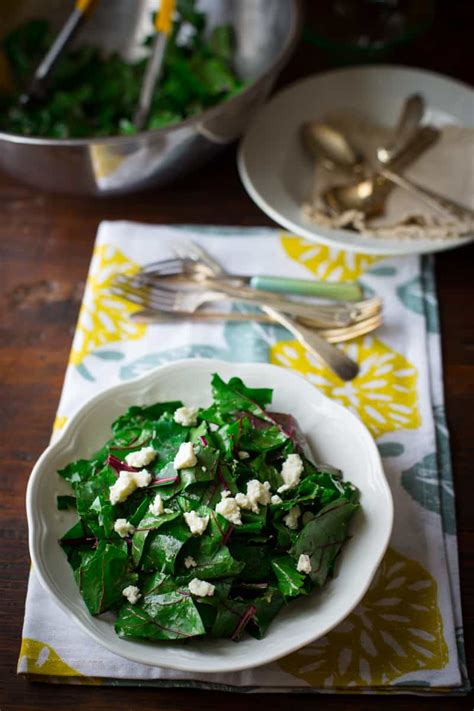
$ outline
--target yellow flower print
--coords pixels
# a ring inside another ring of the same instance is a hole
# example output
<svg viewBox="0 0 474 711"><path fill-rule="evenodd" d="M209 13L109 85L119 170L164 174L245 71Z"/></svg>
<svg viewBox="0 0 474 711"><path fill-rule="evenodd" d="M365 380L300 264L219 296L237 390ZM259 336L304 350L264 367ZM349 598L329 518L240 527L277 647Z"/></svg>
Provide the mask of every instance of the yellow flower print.
<svg viewBox="0 0 474 711"><path fill-rule="evenodd" d="M288 256L308 269L318 280L347 281L357 279L375 262L381 258L370 255L347 252L326 246L307 241L302 238L284 233L281 238L281 243Z"/></svg>
<svg viewBox="0 0 474 711"><path fill-rule="evenodd" d="M48 644L28 638L23 638L20 652L19 665L24 658L26 662L28 674L36 674L48 676L55 676L82 677L83 675L65 663L53 648Z"/></svg>
<svg viewBox="0 0 474 711"><path fill-rule="evenodd" d="M64 428L67 423L69 418L65 416L56 415L56 417L53 424L53 433L55 434Z"/></svg>
<svg viewBox="0 0 474 711"><path fill-rule="evenodd" d="M56 415L53 425L50 441L52 443L59 437L62 431L66 425L69 419L67 416Z"/></svg>
<svg viewBox="0 0 474 711"><path fill-rule="evenodd" d="M278 661L284 671L304 680L312 686L317 687L386 686L403 675L429 669L439 670L447 665L449 658L448 650L443 633L443 621L437 602L437 584L431 575L417 562L401 555L393 549L389 549L369 590L362 602L347 619L327 635L314 643Z"/></svg>
<svg viewBox="0 0 474 711"><path fill-rule="evenodd" d="M120 250L108 245L101 245L95 249L91 270L86 287L85 295L79 316L76 332L70 357L70 364L79 365L86 355L107 343L123 340L138 339L143 336L146 330L145 325L132 322L127 316L138 308L122 299L110 293L109 288L116 273L132 274L139 270L139 266L127 258Z"/></svg>
<svg viewBox="0 0 474 711"><path fill-rule="evenodd" d="M294 369L303 374L326 395L347 407L361 418L374 436L400 429L417 429L421 422L416 388L417 382L417 370L403 356L371 336L364 336L340 347L361 366L359 374L352 382L343 382L336 375L302 347L297 341L279 342L270 348L270 359L272 363Z"/></svg>

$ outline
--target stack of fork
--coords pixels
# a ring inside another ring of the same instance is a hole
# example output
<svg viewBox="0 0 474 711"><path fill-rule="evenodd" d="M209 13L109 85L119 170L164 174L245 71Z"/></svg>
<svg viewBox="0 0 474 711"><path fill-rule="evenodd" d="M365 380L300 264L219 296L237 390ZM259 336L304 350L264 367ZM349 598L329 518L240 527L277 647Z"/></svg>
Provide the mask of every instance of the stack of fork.
<svg viewBox="0 0 474 711"><path fill-rule="evenodd" d="M110 289L115 294L143 308L130 316L135 320L148 323L167 323L184 319L197 321L240 320L279 323L289 330L308 350L334 370L344 380L350 380L357 376L358 366L346 354L330 344L346 341L373 331L382 323L382 303L380 298L369 298L351 302L327 303L315 303L308 300L286 297L272 291L254 288L255 280L249 277L230 275L206 252L195 243L186 242L175 246L176 257L149 264L133 276L117 274ZM259 311L226 311L204 310L204 306L223 301L241 303L259 307ZM290 285L299 293L317 292L317 282L293 281ZM258 283L269 285L275 284L275 290L281 290L282 280L267 278ZM346 294L353 298L361 288L357 285L347 285ZM322 285L320 293L328 294L328 285Z"/></svg>

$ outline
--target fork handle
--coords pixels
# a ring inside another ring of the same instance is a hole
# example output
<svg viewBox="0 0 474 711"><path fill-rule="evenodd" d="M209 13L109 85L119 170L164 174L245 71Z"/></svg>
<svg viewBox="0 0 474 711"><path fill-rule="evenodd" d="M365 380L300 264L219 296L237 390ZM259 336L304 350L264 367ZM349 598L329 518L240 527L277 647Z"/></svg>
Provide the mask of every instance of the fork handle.
<svg viewBox="0 0 474 711"><path fill-rule="evenodd" d="M419 184L412 180L407 178L392 170L383 167L380 172L383 176L403 189L417 197L431 207L446 216L453 217L457 219L470 221L474 220L474 211L471 209L460 204L453 200L442 195Z"/></svg>
<svg viewBox="0 0 474 711"><path fill-rule="evenodd" d="M311 296L342 301L357 301L363 298L363 291L361 286L355 282L347 282L343 283L318 281L314 280L282 277L277 276L260 275L247 278L247 283L254 289L278 293L284 293L307 296Z"/></svg>
<svg viewBox="0 0 474 711"><path fill-rule="evenodd" d="M411 141L415 136L419 128L425 109L425 102L423 97L419 94L413 94L406 100L401 113L398 124L394 132L394 137L392 141L386 145L378 148L377 153L378 160L385 165L389 164L395 156L401 152Z"/></svg>
<svg viewBox="0 0 474 711"><path fill-rule="evenodd" d="M359 367L356 363L343 352L339 350L313 331L297 323L286 315L267 305L263 306L264 311L276 320L295 336L297 340L319 360L321 360L336 373L338 377L345 381L349 381L353 379L358 375Z"/></svg>
<svg viewBox="0 0 474 711"><path fill-rule="evenodd" d="M152 324L172 323L185 321L211 323L222 321L227 322L253 322L270 324L275 323L275 319L268 314L252 312L232 312L213 311L179 312L166 312L151 308L144 308L130 314L131 320L139 323ZM330 343L336 343L348 341L371 332L381 325L381 315L374 315L348 327L318 329L318 334ZM311 329L313 324L303 318L299 323Z"/></svg>
<svg viewBox="0 0 474 711"><path fill-rule="evenodd" d="M288 300L270 292L255 292L246 287L234 286L223 281L210 280L203 283L214 291L207 293L207 300L220 300L226 296L234 300L244 301L259 306L265 303L288 314L310 318L314 321L315 325L326 326L331 325L335 327L348 325L359 316L359 309L355 306L350 308L342 305L338 307L330 306L330 307Z"/></svg>

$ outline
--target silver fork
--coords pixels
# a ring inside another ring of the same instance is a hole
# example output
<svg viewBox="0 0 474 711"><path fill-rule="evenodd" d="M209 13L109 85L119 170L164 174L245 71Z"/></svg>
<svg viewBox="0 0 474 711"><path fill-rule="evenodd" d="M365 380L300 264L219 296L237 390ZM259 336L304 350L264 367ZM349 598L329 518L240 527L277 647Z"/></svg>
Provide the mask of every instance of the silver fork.
<svg viewBox="0 0 474 711"><path fill-rule="evenodd" d="M144 308L130 314L130 318L138 323L153 324L171 323L188 320L205 323L214 323L219 321L234 322L253 322L270 324L276 323L274 319L266 313L258 312L242 312L206 311L186 312L167 312L151 308ZM331 329L318 329L318 334L331 343L339 343L353 339L371 332L381 326L383 322L381 312L346 327L339 327ZM297 321L309 326L302 318Z"/></svg>
<svg viewBox="0 0 474 711"><path fill-rule="evenodd" d="M154 278L150 278L145 275L138 274L134 276L117 275L113 283L113 291L118 295L124 296L135 303L164 311L194 312L205 304L220 301L241 301L261 307L265 305L272 307L297 317L303 318L313 327L317 328L346 326L362 320L380 311L380 307L370 300L365 304L349 309L330 306L322 306L276 298L267 299L265 295L260 298L246 295L242 296L239 289L233 289L223 292L219 290L173 289L163 286Z"/></svg>
<svg viewBox="0 0 474 711"><path fill-rule="evenodd" d="M148 287L138 283L134 284L132 279L122 278L116 278L111 288L112 293L139 305L165 312L188 316L194 313L202 303L203 292L183 292L160 288L156 286ZM352 380L357 374L359 369L357 364L344 353L333 346L311 329L296 321L286 314L278 310L273 306L262 301L258 304L273 320L278 322L291 332L300 343L318 358L323 361L343 380ZM219 298L230 298L219 294ZM325 326L332 325L326 321Z"/></svg>
<svg viewBox="0 0 474 711"><path fill-rule="evenodd" d="M328 365L342 380L350 380L357 376L358 370L358 365L344 353L335 348L313 330L297 322L286 314L281 312L265 302L260 302L259 306L274 320L280 323L295 336L303 346ZM155 288L144 287L140 285L134 287L129 280L121 280L125 284L112 286L112 292L129 300L139 305L161 310L169 313L184 314L191 314L195 312L201 302L190 301L189 294ZM187 303L183 297L188 297ZM149 291L153 291L151 297Z"/></svg>
<svg viewBox="0 0 474 711"><path fill-rule="evenodd" d="M174 243L173 250L177 257L185 263L187 269L191 269L191 265L200 270L201 278L222 277L227 279L231 283L236 279L241 280L247 277L234 276L226 272L214 258L196 242L184 239ZM316 308L326 309L331 313L338 312L342 307L349 311L351 319L355 321L363 319L381 312L383 303L381 297L371 297L359 301L343 302L333 306L318 303ZM148 265L152 271L159 269L160 261ZM276 296L271 292L265 292L265 297ZM168 259L170 268L174 259ZM180 268L175 261L174 268ZM259 295L263 293L259 289ZM146 266L144 272L148 271Z"/></svg>
<svg viewBox="0 0 474 711"><path fill-rule="evenodd" d="M232 274L226 274L225 281L229 285L241 287L249 287L260 292L280 293L316 297L322 299L329 299L339 302L357 302L363 298L363 288L355 282L336 283L332 282L262 274L252 275ZM214 278L216 275L212 268L201 258L187 257L170 258L153 262L143 266L142 273L158 278L186 276L196 281L203 281Z"/></svg>
<svg viewBox="0 0 474 711"><path fill-rule="evenodd" d="M117 275L114 281L114 288L120 288L131 295L140 297L141 303L163 310L193 311L210 302L227 300L240 301L259 306L266 304L291 315L309 319L314 327L346 326L380 312L381 304L379 299L370 299L354 304L328 305L314 304L297 300L290 300L272 293L262 292L255 293L250 289L235 287L215 279L201 282L197 290L195 283L181 280L175 283L168 281L165 286L155 276L139 273L133 276ZM170 286L191 287L178 289L169 288Z"/></svg>
<svg viewBox="0 0 474 711"><path fill-rule="evenodd" d="M273 306L262 304L260 308L290 331L300 343L319 359L326 363L343 381L353 380L358 374L359 366L343 352L334 347L313 331L297 323L286 314L278 310ZM175 252L180 256L189 256L202 259L212 270L216 277L228 275L219 263L211 257L207 251L189 240L187 244L175 244ZM181 249L181 255L178 254Z"/></svg>
<svg viewBox="0 0 474 711"><path fill-rule="evenodd" d="M252 298L263 299L273 302L284 310L287 299L278 295L278 290L266 291L260 283L257 289L253 286L253 277L225 274L216 274L210 265L197 255L190 257L180 256L154 262L144 266L135 277L151 285L158 280L165 278L169 284L178 283L184 283L187 279L192 281L200 288L219 291L246 300ZM355 320L359 317L365 317L367 312L376 313L381 307L381 299L377 297L356 301L352 300L348 302L340 299L338 304L332 305L320 303L313 306L322 313L341 314L341 319ZM331 299L329 292L327 296L319 298ZM268 281L274 277L262 277ZM302 291L300 295L309 296ZM299 300L293 303L304 303ZM287 282L293 281L289 278Z"/></svg>
<svg viewBox="0 0 474 711"><path fill-rule="evenodd" d="M189 319L205 322L228 321L254 321L264 323L276 323L275 319L267 314L260 312L251 312L247 311L239 312L198 310L190 309L183 310L172 308L167 304L165 310L159 307L161 302L150 297L149 290L133 287L125 280L115 281L111 291L116 295L144 308L131 314L132 320L144 323L162 323ZM313 329L316 328L324 338L330 342L339 342L339 340L347 340L369 330L373 330L382 324L382 314L379 310L376 314L369 313L363 318L353 322L349 325L344 327L319 326L313 319L301 317L297 319L299 323Z"/></svg>

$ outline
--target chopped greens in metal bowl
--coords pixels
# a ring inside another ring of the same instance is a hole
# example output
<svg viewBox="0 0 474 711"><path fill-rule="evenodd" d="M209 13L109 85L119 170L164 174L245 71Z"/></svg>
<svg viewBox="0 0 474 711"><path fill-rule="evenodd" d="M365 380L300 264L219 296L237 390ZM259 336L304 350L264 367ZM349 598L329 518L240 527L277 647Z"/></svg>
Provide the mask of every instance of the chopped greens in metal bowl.
<svg viewBox="0 0 474 711"><path fill-rule="evenodd" d="M293 599L321 588L333 573L336 560L349 535L349 524L360 503L357 487L342 479L342 472L330 466L314 464L304 453L304 442L292 415L269 411L273 390L249 388L236 376L225 383L216 373L212 378L213 404L207 408L184 407L181 402L164 402L145 407L132 407L112 424L113 437L91 459L72 462L58 473L73 487L74 496L58 496L58 507L76 509L80 519L60 540L90 614L116 612L115 630L120 637L159 640L180 640L202 637L240 639L244 630L260 640L282 607Z"/></svg>
<svg viewBox="0 0 474 711"><path fill-rule="evenodd" d="M0 44L0 53L4 55L12 76L13 92L0 97L0 130L27 136L62 138L79 138L135 134L132 117L137 107L139 94L147 58L132 64L125 61L117 54L103 57L99 48L85 45L66 53L59 61L52 74L45 100L22 107L17 101L38 63L52 43L53 35L47 20L31 20L11 32ZM210 34L206 34L206 15L196 9L194 0L179 0L171 36L167 44L162 76L154 94L146 129L157 129L177 123L231 97L245 86L233 70L234 34L231 25L216 26Z"/></svg>

